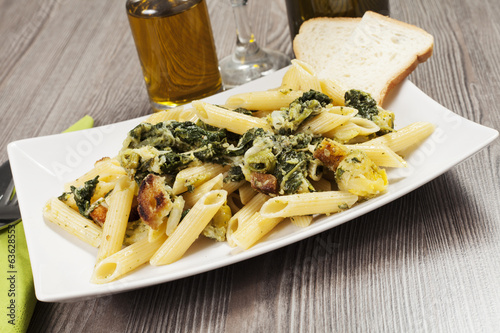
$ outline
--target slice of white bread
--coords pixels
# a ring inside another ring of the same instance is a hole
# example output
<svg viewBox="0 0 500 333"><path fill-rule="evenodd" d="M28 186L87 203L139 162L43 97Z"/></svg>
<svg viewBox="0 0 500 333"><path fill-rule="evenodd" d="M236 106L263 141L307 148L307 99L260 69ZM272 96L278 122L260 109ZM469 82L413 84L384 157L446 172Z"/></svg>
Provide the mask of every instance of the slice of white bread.
<svg viewBox="0 0 500 333"><path fill-rule="evenodd" d="M300 58L301 52L305 47L318 52L308 57L315 57L314 63L326 63L326 66L317 68L309 62L317 72L318 78L332 80L341 86L343 90L356 89L370 93L381 106L388 92L411 73L419 63L426 61L432 54L434 41L432 36L425 31L415 26L369 11L362 18L347 38L341 37L342 43L333 53L322 51L323 38L331 37L332 39L339 40L334 34L342 29L336 29L331 32L327 32L320 38L316 35L303 36L294 43L294 49L299 60L308 61ZM314 28L306 31L318 31L318 28ZM300 43L305 39L308 44Z"/></svg>
<svg viewBox="0 0 500 333"><path fill-rule="evenodd" d="M307 20L301 26L298 33L293 40L293 47L296 58L307 63L312 66L316 73L320 72L328 66L331 57L350 36L362 18L336 17L337 18L324 17L319 17Z"/></svg>

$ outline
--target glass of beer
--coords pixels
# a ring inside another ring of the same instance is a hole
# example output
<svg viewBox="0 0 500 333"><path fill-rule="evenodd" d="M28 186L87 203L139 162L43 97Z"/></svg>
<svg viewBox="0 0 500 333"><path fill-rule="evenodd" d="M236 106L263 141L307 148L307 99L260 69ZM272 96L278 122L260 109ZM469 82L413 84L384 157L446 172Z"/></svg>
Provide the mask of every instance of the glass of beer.
<svg viewBox="0 0 500 333"><path fill-rule="evenodd" d="M299 31L301 24L308 19L318 17L361 17L368 9L383 15L389 15L389 0L286 0L287 14L288 16L290 32L292 40Z"/></svg>
<svg viewBox="0 0 500 333"><path fill-rule="evenodd" d="M156 111L172 108L215 93L221 90L222 82L218 67L218 61L208 12L205 0L127 0L126 8L131 29L137 50L152 108Z"/></svg>

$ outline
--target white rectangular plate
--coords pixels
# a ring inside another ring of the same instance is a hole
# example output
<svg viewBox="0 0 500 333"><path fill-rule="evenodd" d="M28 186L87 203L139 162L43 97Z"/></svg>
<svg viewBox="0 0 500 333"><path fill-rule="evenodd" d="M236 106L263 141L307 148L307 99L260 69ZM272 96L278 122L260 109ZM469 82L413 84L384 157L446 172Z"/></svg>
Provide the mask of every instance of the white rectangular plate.
<svg viewBox="0 0 500 333"><path fill-rule="evenodd" d="M251 249L244 251L229 247L226 243L216 243L201 237L182 259L170 265L158 267L146 265L116 281L105 285L96 285L89 282L95 262L97 250L48 222L42 216L42 208L47 200L62 193L64 183L80 176L92 168L95 161L105 156L115 156L128 132L144 118L135 119L107 126L76 132L23 140L9 143L8 150L23 219L34 278L36 294L38 300L52 302L71 301L116 293L166 282L200 273L238 262L282 247L314 235L360 216L398 198L437 177L492 142L498 135L497 131L462 118L435 102L406 79L393 93L386 108L396 113L396 129L417 121L427 121L436 125L435 133L407 158L408 168L387 170L390 184L386 193L342 213L319 217L308 228L299 228L291 224L283 224ZM279 87L285 69L272 75L206 99L212 103L223 104L229 96L239 92L258 91Z"/></svg>

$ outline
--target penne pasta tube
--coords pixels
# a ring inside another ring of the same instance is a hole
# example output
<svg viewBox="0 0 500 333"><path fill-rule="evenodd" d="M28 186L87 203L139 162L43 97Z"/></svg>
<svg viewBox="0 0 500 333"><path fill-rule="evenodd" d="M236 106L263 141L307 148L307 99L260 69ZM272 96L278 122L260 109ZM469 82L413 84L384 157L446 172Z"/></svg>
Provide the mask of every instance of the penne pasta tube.
<svg viewBox="0 0 500 333"><path fill-rule="evenodd" d="M182 196L177 196L172 205L172 208L166 222L166 232L167 236L170 236L173 232L179 223L181 219L182 215L184 209L185 201Z"/></svg>
<svg viewBox="0 0 500 333"><path fill-rule="evenodd" d="M147 123L156 124L164 121L175 120L181 122L187 121L196 122L198 118L197 117L193 109L194 108L187 108L184 106L180 106L175 108L161 111L154 113L147 118L144 122Z"/></svg>
<svg viewBox="0 0 500 333"><path fill-rule="evenodd" d="M407 165L406 161L392 150L384 144L374 144L363 143L351 145L348 144L344 146L351 150L360 150L364 152L377 166L384 167L406 167Z"/></svg>
<svg viewBox="0 0 500 333"><path fill-rule="evenodd" d="M93 201L97 200L100 198L104 197L114 189L116 185L116 181L112 182L107 182L99 181L97 184L93 197ZM99 180L101 179L100 177Z"/></svg>
<svg viewBox="0 0 500 333"><path fill-rule="evenodd" d="M246 182L243 186L239 188L239 192L240 198L241 203L245 205L258 193L255 189L252 188L250 183Z"/></svg>
<svg viewBox="0 0 500 333"><path fill-rule="evenodd" d="M264 203L268 200L269 200L270 197L265 194L261 193L257 193L252 199L235 214L239 219L244 221L249 219L254 213L259 211Z"/></svg>
<svg viewBox="0 0 500 333"><path fill-rule="evenodd" d="M321 85L320 81L316 75L315 76L314 69L310 65L304 62L297 59L294 59L291 66L284 75L283 80L282 78L281 88L295 90L308 91L311 89L318 91L321 91Z"/></svg>
<svg viewBox="0 0 500 333"><path fill-rule="evenodd" d="M101 177L99 175L99 181L96 186L94 194L93 194L91 202L93 203L98 200L106 196L109 192L113 190L116 184L116 181L112 182L107 182L101 181ZM74 195L72 192L68 197L65 202L65 204L69 206L73 209L78 211L78 207L75 201ZM118 176L118 175L115 176L121 177L122 175Z"/></svg>
<svg viewBox="0 0 500 333"><path fill-rule="evenodd" d="M244 205L241 203L239 195L237 193L233 192L234 193L228 194L227 200L227 204L230 208L233 215L237 213Z"/></svg>
<svg viewBox="0 0 500 333"><path fill-rule="evenodd" d="M264 218L286 217L317 214L329 214L341 211L349 208L357 201L358 196L342 191L330 191L326 192L315 192L298 194L275 197L268 200L261 208L260 213Z"/></svg>
<svg viewBox="0 0 500 333"><path fill-rule="evenodd" d="M321 86L321 91L327 95L332 99L332 104L334 105L338 105L342 106L345 105L345 93L347 89L343 88L339 83L331 79L323 79L319 81Z"/></svg>
<svg viewBox="0 0 500 333"><path fill-rule="evenodd" d="M193 192L187 192L183 194L183 199L184 197L186 207L190 207L194 206L199 199L205 194L209 192L209 191L222 189L223 183L223 176L224 175L220 174L209 180L206 182L195 188Z"/></svg>
<svg viewBox="0 0 500 333"><path fill-rule="evenodd" d="M288 107L291 102L302 96L303 92L301 91L292 91L282 89L284 90L274 90L255 92L236 94L228 98L225 104L226 107L235 108L241 107L250 110L269 111L278 110L283 107Z"/></svg>
<svg viewBox="0 0 500 333"><path fill-rule="evenodd" d="M307 121L299 128L299 132L309 131L315 134L319 134L326 133L333 130L338 127L346 123L355 116L358 112L356 109L348 107L340 106L335 106L329 109L328 109L313 117Z"/></svg>
<svg viewBox="0 0 500 333"><path fill-rule="evenodd" d="M303 216L294 216L290 217L290 219L291 223L301 228L306 227L310 225L313 219L313 216L311 215L305 215Z"/></svg>
<svg viewBox="0 0 500 333"><path fill-rule="evenodd" d="M332 182L327 179L323 177L319 179L311 181L311 183L315 190L319 192L330 191L332 190Z"/></svg>
<svg viewBox="0 0 500 333"><path fill-rule="evenodd" d="M188 190L188 187L194 187L198 186L209 179L213 178L217 175L224 172L229 168L221 165L208 163L199 166L191 167L181 170L177 175L175 179L174 183L172 187L172 192L176 195L184 192Z"/></svg>
<svg viewBox="0 0 500 333"><path fill-rule="evenodd" d="M122 247L133 200L137 185L135 181L131 181L127 176L123 176L118 182L110 198L110 202L106 216L105 222L103 228L103 237L98 251L97 262L98 262L119 251Z"/></svg>
<svg viewBox="0 0 500 333"><path fill-rule="evenodd" d="M179 260L199 236L204 229L226 200L228 194L223 190L215 190L207 193L198 201L184 218L182 222L177 227L173 233L161 246L151 259L150 263L156 266L169 264Z"/></svg>
<svg viewBox="0 0 500 333"><path fill-rule="evenodd" d="M346 142L352 139L357 136L367 136L377 132L381 129L375 123L367 119L356 117L354 117L347 122L337 127L330 131L323 133L324 137L333 138Z"/></svg>
<svg viewBox="0 0 500 333"><path fill-rule="evenodd" d="M224 180L223 184L222 189L226 191L228 194L228 195L234 192L246 184L246 181L244 180L240 180L242 181L229 181L225 182ZM224 173L224 175L223 179L226 177L227 173Z"/></svg>
<svg viewBox="0 0 500 333"><path fill-rule="evenodd" d="M102 228L98 226L91 220L87 219L57 198L54 197L49 200L44 207L43 212L43 216L50 222L58 225L66 231L94 247L98 247L100 244L102 236Z"/></svg>
<svg viewBox="0 0 500 333"><path fill-rule="evenodd" d="M262 110L259 110L252 112L252 114L253 117L264 118L266 117L274 111L276 110L265 110L267 111Z"/></svg>
<svg viewBox="0 0 500 333"><path fill-rule="evenodd" d="M322 179L323 171L323 163L316 159L317 160L312 160L310 164L309 162L308 173L310 178L315 181L320 181L318 180Z"/></svg>
<svg viewBox="0 0 500 333"><path fill-rule="evenodd" d="M420 143L425 139L432 134L435 128L433 124L426 122L416 122L394 132L389 133L379 137L366 142L368 144L372 144L376 145L381 143L387 146L396 153L400 153L405 150L409 149Z"/></svg>
<svg viewBox="0 0 500 333"><path fill-rule="evenodd" d="M148 227L148 240L149 242L153 242L157 239L161 237L166 234L166 230L167 224L164 220L160 225L157 230Z"/></svg>
<svg viewBox="0 0 500 333"><path fill-rule="evenodd" d="M283 219L282 217L268 218L264 217L258 212L253 214L250 219L235 231L232 235L232 241L239 247L244 249L248 249L252 246L258 241L272 230L276 225L280 223Z"/></svg>
<svg viewBox="0 0 500 333"><path fill-rule="evenodd" d="M65 191L69 191L71 186L79 187L83 185L87 181L93 179L97 176L114 174L117 175L126 175L125 169L120 165L119 161L113 158L103 158L95 163L93 169L86 173L82 176L71 182L65 184L64 187Z"/></svg>
<svg viewBox="0 0 500 333"><path fill-rule="evenodd" d="M126 247L110 256L97 263L94 269L91 279L92 283L100 284L110 282L122 276L149 261L152 256L165 241L168 237L166 235L162 235L151 242L146 238Z"/></svg>
<svg viewBox="0 0 500 333"><path fill-rule="evenodd" d="M229 110L205 102L195 101L192 104L198 117L204 122L210 125L229 130L231 132L236 133L241 135L250 129L255 128L262 128L267 131L271 131L271 128L265 119L250 116Z"/></svg>
<svg viewBox="0 0 500 333"><path fill-rule="evenodd" d="M256 192L256 195L245 205L240 209L232 216L228 222L226 237L228 244L233 247L236 245L232 239L233 233L237 230L248 221L249 221L252 216L261 209L262 205L270 198L266 194Z"/></svg>

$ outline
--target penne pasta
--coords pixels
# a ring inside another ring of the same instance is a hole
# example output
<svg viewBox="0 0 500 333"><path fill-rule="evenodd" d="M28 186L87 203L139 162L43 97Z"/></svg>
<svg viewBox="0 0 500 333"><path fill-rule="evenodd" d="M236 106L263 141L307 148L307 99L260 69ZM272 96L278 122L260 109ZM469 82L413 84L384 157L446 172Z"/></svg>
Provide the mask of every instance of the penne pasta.
<svg viewBox="0 0 500 333"><path fill-rule="evenodd" d="M346 192L338 191L329 191L327 192L315 192L282 196L269 199L261 208L260 213L263 217L267 218L286 217L317 214L329 214L341 211L349 208L357 201L358 196Z"/></svg>
<svg viewBox="0 0 500 333"><path fill-rule="evenodd" d="M265 119L254 117L229 110L207 103L199 101L195 101L191 103L195 107L195 111L198 117L204 122L210 125L226 129L231 132L242 135L243 134L250 129L255 128L263 128L264 130L271 131L271 128Z"/></svg>
<svg viewBox="0 0 500 333"><path fill-rule="evenodd" d="M242 186L239 188L239 192L240 198L241 203L245 205L250 202L250 201L258 192L254 189L252 188L251 184L247 182Z"/></svg>
<svg viewBox="0 0 500 333"><path fill-rule="evenodd" d="M290 219L291 223L297 226L302 228L306 227L310 225L313 219L313 216L311 215L306 215L302 216L294 216L290 217Z"/></svg>
<svg viewBox="0 0 500 333"><path fill-rule="evenodd" d="M377 166L384 167L395 167L399 168L408 166L405 160L384 144L371 144L367 143L356 144L350 145L345 145L345 147L351 150L360 150L364 152Z"/></svg>
<svg viewBox="0 0 500 333"><path fill-rule="evenodd" d="M319 81L321 86L321 91L327 95L332 99L332 104L335 105L343 106L345 103L345 93L348 89L343 88L339 83L333 80L329 79L323 79Z"/></svg>
<svg viewBox="0 0 500 333"><path fill-rule="evenodd" d="M330 131L323 133L324 137L333 138L339 140L343 142L347 142L352 139L358 136L367 136L377 132L381 129L375 123L367 119L356 117L354 117L347 122L337 127Z"/></svg>
<svg viewBox="0 0 500 333"><path fill-rule="evenodd" d="M246 205L235 214L239 219L245 221L249 219L254 213L259 211L264 203L268 200L269 200L270 197L262 193L257 193Z"/></svg>
<svg viewBox="0 0 500 333"><path fill-rule="evenodd" d="M64 187L65 191L69 191L71 186L78 187L83 185L87 181L93 179L97 176L104 175L119 175L117 176L127 175L125 170L116 159L112 158L103 158L95 163L93 169L86 173L82 176L72 182L66 183Z"/></svg>
<svg viewBox="0 0 500 333"><path fill-rule="evenodd" d="M283 107L287 107L291 102L303 95L303 91L292 91L283 89L281 90L271 90L267 91L243 93L234 95L228 98L225 104L226 107L235 108L241 107L250 110L269 111L278 110Z"/></svg>
<svg viewBox="0 0 500 333"><path fill-rule="evenodd" d="M161 237L166 234L166 230L167 224L164 220L156 230L152 228L148 227L148 237L147 237L149 242L153 242L157 239Z"/></svg>
<svg viewBox="0 0 500 333"><path fill-rule="evenodd" d="M319 178L321 179L311 181L311 183L316 191L320 192L331 191L332 189L332 185L331 181L325 178Z"/></svg>
<svg viewBox="0 0 500 333"><path fill-rule="evenodd" d="M230 246L236 246L232 238L232 236L236 230L237 230L248 221L249 221L252 216L261 209L262 205L269 199L269 196L261 193L257 193L252 199L232 216L228 223L227 231L226 236L227 241Z"/></svg>
<svg viewBox="0 0 500 333"><path fill-rule="evenodd" d="M310 178L315 181L318 181L322 179L323 171L323 165L319 160L315 159L316 160L312 160L309 165L308 172Z"/></svg>
<svg viewBox="0 0 500 333"><path fill-rule="evenodd" d="M193 207L178 226L170 237L166 240L152 257L150 263L155 266L169 264L179 260L199 236L204 229L226 200L228 194L223 190L215 190L205 194Z"/></svg>
<svg viewBox="0 0 500 333"><path fill-rule="evenodd" d="M58 225L66 231L94 247L98 247L100 245L102 236L102 228L98 226L91 220L87 219L64 203L56 198L51 198L44 207L43 212L44 217L50 222Z"/></svg>
<svg viewBox="0 0 500 333"><path fill-rule="evenodd" d="M406 150L410 149L420 143L425 139L432 134L435 128L433 124L425 122L416 122L394 132L386 134L377 138L371 140L366 143L369 144L384 144L396 153L400 153Z"/></svg>
<svg viewBox="0 0 500 333"><path fill-rule="evenodd" d="M356 109L348 107L340 106L335 106L324 111L318 115L305 122L299 129L300 133L306 131L316 134L320 134L327 133L342 125L346 123L354 117L358 112Z"/></svg>
<svg viewBox="0 0 500 333"><path fill-rule="evenodd" d="M233 192L234 193L228 194L227 200L227 204L230 208L233 215L239 211L244 205L241 203L240 198L238 194Z"/></svg>
<svg viewBox="0 0 500 333"><path fill-rule="evenodd" d="M116 187L113 192L110 199L110 205L107 212L103 230L103 234L97 257L97 262L98 262L115 253L121 249L123 242L131 209L132 201L133 200L137 185L134 181L129 180L127 176L123 176L118 182Z"/></svg>
<svg viewBox="0 0 500 333"><path fill-rule="evenodd" d="M315 76L314 70L310 65L304 62L297 59L291 60L292 65L289 69L285 74L282 80L281 89L288 89L302 91L308 91L311 89L318 91L321 91L321 85L320 81L316 75Z"/></svg>
<svg viewBox="0 0 500 333"><path fill-rule="evenodd" d="M173 232L179 223L181 219L185 204L185 200L182 196L178 196L174 201L169 215L166 222L166 228L165 233L166 231L167 236L170 236Z"/></svg>
<svg viewBox="0 0 500 333"><path fill-rule="evenodd" d="M248 223L245 223L235 231L232 235L232 241L239 247L244 249L248 249L251 247L263 237L269 233L273 228L283 220L283 217L268 218L263 216L258 212L255 212L248 221Z"/></svg>
<svg viewBox="0 0 500 333"><path fill-rule="evenodd" d="M198 186L209 179L211 179L217 175L224 172L229 168L216 164L208 163L201 165L187 168L180 171L177 175L175 179L174 183L172 187L172 192L176 195L184 192L188 190L188 188Z"/></svg>
<svg viewBox="0 0 500 333"><path fill-rule="evenodd" d="M172 109L156 112L149 116L144 122L154 124L161 122L170 120L174 120L182 122L185 121L189 121L196 122L198 119L193 109L194 108L185 108L184 106L180 106Z"/></svg>
<svg viewBox="0 0 500 333"><path fill-rule="evenodd" d="M223 184L222 189L226 191L228 194L228 195L240 189L246 182L245 180L240 180L242 181L224 181ZM224 175L223 180L227 175L227 171Z"/></svg>
<svg viewBox="0 0 500 333"><path fill-rule="evenodd" d="M142 265L148 262L152 256L165 241L167 239L166 235L162 235L151 242L146 238L128 246L97 263L94 269L91 279L91 283L101 284L111 282Z"/></svg>
<svg viewBox="0 0 500 333"><path fill-rule="evenodd" d="M189 208L195 205L198 200L204 195L210 191L222 189L223 183L223 176L224 175L220 174L195 188L193 192L188 192L184 194L185 206Z"/></svg>

